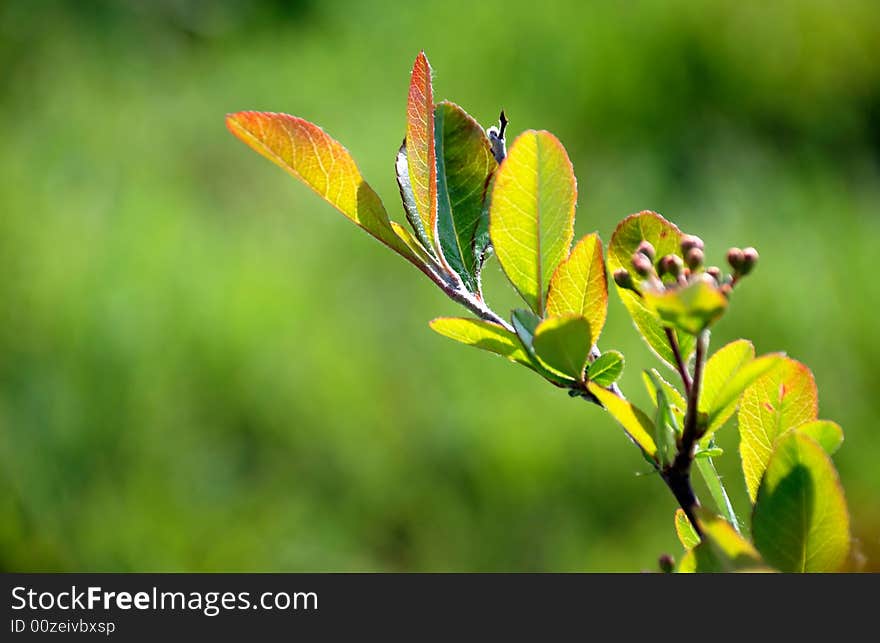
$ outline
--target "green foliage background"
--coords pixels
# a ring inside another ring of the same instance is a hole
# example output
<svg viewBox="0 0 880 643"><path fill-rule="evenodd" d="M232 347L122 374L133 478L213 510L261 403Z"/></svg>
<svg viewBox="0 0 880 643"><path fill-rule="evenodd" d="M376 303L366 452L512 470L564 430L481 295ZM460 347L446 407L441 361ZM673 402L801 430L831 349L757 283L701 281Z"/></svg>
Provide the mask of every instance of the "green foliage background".
<svg viewBox="0 0 880 643"><path fill-rule="evenodd" d="M453 99L488 126L504 106L514 133L530 127L550 129L567 145L579 179L578 235L598 230L606 243L617 220L638 209L655 209L706 240L709 261L720 262L728 245L756 245L763 259L714 333L714 347L741 335L754 339L759 353L781 349L814 368L823 416L841 422L848 438L836 458L848 495L855 531L875 569L880 549L880 437L876 399L880 384L877 259L880 219L880 3L866 1L750 3L649 0L629 3L535 2L194 2L163 0L154 2L3 2L0 13L0 569L85 571L318 570L638 570L654 567L658 553L680 551L673 529L673 499L623 436L610 417L495 357L452 344L427 329L429 318L460 312L416 271L345 221L322 201L227 135L222 116L238 109L285 111L316 121L347 145L395 218L402 220L392 166L404 129L408 73L415 54L424 47L435 69L436 97ZM613 293L602 347L623 349L628 358L623 385L641 401L639 370L654 364ZM720 464L741 507L746 507L731 425L718 435L728 454ZM498 310L516 303L494 260L485 277Z"/></svg>

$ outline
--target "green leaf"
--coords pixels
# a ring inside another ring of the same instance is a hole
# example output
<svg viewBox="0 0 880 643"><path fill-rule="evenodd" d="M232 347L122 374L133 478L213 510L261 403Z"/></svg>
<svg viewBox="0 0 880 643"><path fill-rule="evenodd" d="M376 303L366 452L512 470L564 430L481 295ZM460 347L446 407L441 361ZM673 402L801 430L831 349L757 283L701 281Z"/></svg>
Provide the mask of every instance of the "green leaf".
<svg viewBox="0 0 880 643"><path fill-rule="evenodd" d="M788 431L796 431L813 439L824 449L829 456L834 454L839 448L843 442L844 437L842 428L835 422L824 420L818 420L804 424Z"/></svg>
<svg viewBox="0 0 880 643"><path fill-rule="evenodd" d="M623 428L629 438L656 464L657 447L653 439L654 425L650 418L643 412L632 404L594 382L587 382L588 389Z"/></svg>
<svg viewBox="0 0 880 643"><path fill-rule="evenodd" d="M699 449L695 452L694 457L695 459L708 458L714 458L722 456L724 452L723 448L717 447L708 447L710 448Z"/></svg>
<svg viewBox="0 0 880 643"><path fill-rule="evenodd" d="M597 234L591 234L582 238L574 247L568 257L556 269L550 282L546 308L548 316L560 316L570 314L580 314L589 320L594 337L594 344L598 340L605 323L607 312L607 282L601 242Z"/></svg>
<svg viewBox="0 0 880 643"><path fill-rule="evenodd" d="M831 572L840 570L847 558L850 544L849 517L843 492L837 473L830 459L820 445L811 438L794 430L780 437L769 462L759 489L753 515L753 537L756 545L768 562L786 572Z"/></svg>
<svg viewBox="0 0 880 643"><path fill-rule="evenodd" d="M715 448L711 448L698 453L695 457L695 464L709 491L717 508L738 533L740 530L740 526L731 502L720 477L711 458L705 456L712 451L722 451L721 449Z"/></svg>
<svg viewBox="0 0 880 643"><path fill-rule="evenodd" d="M437 196L437 222L440 247L444 257L452 269L458 274L469 291L478 293L478 257L476 253L475 242L483 213L484 198L489 180L497 166L489 141L481 126L460 107L450 102L445 101L436 105L434 113Z"/></svg>
<svg viewBox="0 0 880 643"><path fill-rule="evenodd" d="M435 254L431 241L425 231L419 215L409 174L405 139L399 148L396 160L395 167L397 182L405 214L420 244L430 256Z"/></svg>
<svg viewBox="0 0 880 643"><path fill-rule="evenodd" d="M744 392L739 406L738 419L740 435L740 452L745 480L750 499L754 501L776 439L787 430L817 419L818 407L818 395L813 375L806 366L790 358L779 358L779 364L774 368L753 382Z"/></svg>
<svg viewBox="0 0 880 643"><path fill-rule="evenodd" d="M654 391L656 403L655 430L654 438L658 448L658 457L661 465L669 464L674 456L676 437L681 431L680 427L667 399L662 382L649 371L645 371L644 375L650 379Z"/></svg>
<svg viewBox="0 0 880 643"><path fill-rule="evenodd" d="M547 291L552 276L558 265L567 255L572 238L576 197L576 183L571 163L564 148L557 138L548 132L529 130L520 135L513 143L495 176L489 219L490 237L494 251L506 276L534 312L543 317Z"/></svg>
<svg viewBox="0 0 880 643"><path fill-rule="evenodd" d="M722 316L728 305L728 300L715 286L711 285L705 280L698 279L685 286L658 291L647 288L643 289L643 302L647 309L654 312L664 325L694 336L704 330Z"/></svg>
<svg viewBox="0 0 880 643"><path fill-rule="evenodd" d="M550 317L542 321L536 328L532 344L539 361L552 371L579 381L583 380L584 372L593 343L593 338L589 322L583 317L576 314L562 317Z"/></svg>
<svg viewBox="0 0 880 643"><path fill-rule="evenodd" d="M655 382L659 382L666 397L670 408L679 426L683 426L684 418L688 404L678 389L663 378L656 369L650 369L650 371L644 371L642 375L644 383L650 398L656 408L658 404L657 395L657 390Z"/></svg>
<svg viewBox="0 0 880 643"><path fill-rule="evenodd" d="M531 360L515 335L501 326L487 321L476 319L440 317L433 320L429 324L432 329L443 336L453 339L459 342L501 355L513 361L532 368Z"/></svg>
<svg viewBox="0 0 880 643"><path fill-rule="evenodd" d="M530 309L518 308L512 311L511 321L516 333L529 353L534 355L533 339L536 330L542 319L534 314Z"/></svg>
<svg viewBox="0 0 880 643"><path fill-rule="evenodd" d="M691 550L700 543L700 539L683 510L679 507L675 512L675 516L674 521L676 533L681 543L686 550Z"/></svg>
<svg viewBox="0 0 880 643"><path fill-rule="evenodd" d="M650 211L644 211L627 217L619 224L612 237L608 251L608 266L610 273L622 268L629 272L634 283L639 284L641 279L632 268L631 259L641 241L647 240L654 246L658 258L670 254L680 254L681 230L658 214ZM664 325L654 313L646 307L641 299L632 292L617 286L617 291L641 335L651 349L674 370L675 360L664 330ZM687 360L695 348L695 339L690 335L676 331L676 335L683 359Z"/></svg>
<svg viewBox="0 0 880 643"><path fill-rule="evenodd" d="M703 533L703 540L682 558L677 571L682 572L712 573L772 571L766 565L750 542L746 540L726 521L705 511L700 511L697 516Z"/></svg>
<svg viewBox="0 0 880 643"><path fill-rule="evenodd" d="M754 359L754 349L751 343L746 340L737 340L723 347L710 357L705 366L700 403L700 411L708 415L708 427L706 435L710 436L727 422L738 406L743 391L760 377L782 362L783 355L778 353L767 355Z"/></svg>
<svg viewBox="0 0 880 643"><path fill-rule="evenodd" d="M622 373L624 366L624 356L618 351L611 350L604 353L589 365L587 376L589 380L594 382L603 387L607 387L616 382Z"/></svg>

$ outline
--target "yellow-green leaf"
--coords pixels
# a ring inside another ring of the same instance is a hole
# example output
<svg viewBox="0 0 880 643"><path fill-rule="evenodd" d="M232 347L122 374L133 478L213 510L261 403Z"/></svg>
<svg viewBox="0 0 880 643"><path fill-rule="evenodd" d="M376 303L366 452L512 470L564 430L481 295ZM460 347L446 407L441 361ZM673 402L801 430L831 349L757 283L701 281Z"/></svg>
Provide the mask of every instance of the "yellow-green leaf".
<svg viewBox="0 0 880 643"><path fill-rule="evenodd" d="M599 400L603 406L622 427L630 439L651 459L656 461L657 447L653 439L654 427L652 420L638 408L610 391L592 382L587 382L588 389Z"/></svg>
<svg viewBox="0 0 880 643"><path fill-rule="evenodd" d="M713 373L710 379L708 361L704 378L704 389L709 378L713 391L707 396L704 392L701 396L700 410L707 413L708 419L706 440L728 420L737 408L741 397L746 388L759 378L781 363L784 357L783 353L773 353L739 363L731 370L727 370L736 363L736 355L731 352L729 362L726 358L718 357L713 365ZM713 355L709 362L717 356Z"/></svg>
<svg viewBox="0 0 880 643"><path fill-rule="evenodd" d="M643 289L643 301L646 308L656 314L664 325L694 336L708 327L722 316L728 305L728 299L718 289L706 280L700 279L679 288L671 288L661 291L650 289Z"/></svg>
<svg viewBox="0 0 880 643"><path fill-rule="evenodd" d="M656 369L650 369L650 371L643 371L642 378L650 398L656 408L658 405L658 398L657 389L654 383L655 380L660 383L667 400L669 407L679 426L682 428L687 407L687 403L680 391L661 376Z"/></svg>
<svg viewBox="0 0 880 643"><path fill-rule="evenodd" d="M745 480L750 498L754 502L758 489L776 440L784 431L817 419L818 407L818 395L813 375L806 366L790 358L782 357L778 365L752 383L745 391L740 402L738 417L740 436L740 452Z"/></svg>
<svg viewBox="0 0 880 643"><path fill-rule="evenodd" d="M844 436L842 428L836 423L832 421L822 420L810 422L788 430L790 431L796 431L813 439L824 449L829 456L833 455L839 448L844 440Z"/></svg>
<svg viewBox="0 0 880 643"><path fill-rule="evenodd" d="M691 550L700 543L700 539L683 510L679 507L675 513L674 521L676 533L681 543L686 550Z"/></svg>
<svg viewBox="0 0 880 643"><path fill-rule="evenodd" d="M435 149L437 169L437 232L441 250L450 267L461 277L466 287L472 292L478 292L478 250L475 245L482 217L486 215L483 208L484 198L490 178L498 166L483 128L460 107L444 100L435 107Z"/></svg>
<svg viewBox="0 0 880 643"><path fill-rule="evenodd" d="M248 111L227 115L226 125L233 134L256 151L304 183L348 218L378 239L414 263L422 264L409 247L394 231L379 197L363 179L352 157L345 148L316 125L302 119L285 114Z"/></svg>
<svg viewBox="0 0 880 643"><path fill-rule="evenodd" d="M725 520L706 511L700 510L697 518L703 533L703 540L683 557L678 568L679 572L713 573L736 572L764 572L771 571L751 544L746 540Z"/></svg>
<svg viewBox="0 0 880 643"><path fill-rule="evenodd" d="M622 353L612 350L602 354L594 361L589 366L587 372L588 379L606 388L618 380L623 371L625 361Z"/></svg>
<svg viewBox="0 0 880 643"><path fill-rule="evenodd" d="M601 242L597 234L589 234L581 239L573 248L567 258L557 267L550 282L546 308L547 314L551 316L559 316L569 314L580 314L588 319L596 343L605 324L607 312L607 282Z"/></svg>
<svg viewBox="0 0 880 643"><path fill-rule="evenodd" d="M499 325L486 321L477 319L441 317L431 321L429 325L435 332L459 342L501 355L513 361L532 368L531 361L525 351L516 335Z"/></svg>
<svg viewBox="0 0 880 643"><path fill-rule="evenodd" d="M490 236L495 253L506 276L530 307L540 316L544 315L547 289L554 271L567 254L572 240L576 197L576 183L571 163L564 148L557 138L548 132L529 130L520 135L511 146L505 159L496 173L491 201L489 219Z"/></svg>
<svg viewBox="0 0 880 643"><path fill-rule="evenodd" d="M793 430L779 438L768 464L758 493L753 515L753 537L756 545L768 562L786 572L828 572L839 571L846 561L850 546L849 517L843 492L837 473L829 457L818 443L808 436Z"/></svg>
<svg viewBox="0 0 880 643"><path fill-rule="evenodd" d="M431 68L424 52L420 52L415 60L411 75L407 106L406 161L414 200L424 234L437 249L437 197L433 92L431 78Z"/></svg>
<svg viewBox="0 0 880 643"><path fill-rule="evenodd" d="M569 315L560 317L549 317L541 322L535 330L532 343L536 355L541 363L550 370L578 381L582 381L589 354L594 342L589 320L579 315Z"/></svg>
<svg viewBox="0 0 880 643"><path fill-rule="evenodd" d="M631 262L632 257L642 240L649 241L654 247L658 257L680 253L681 231L674 225L655 212L645 211L626 217L618 226L613 235L608 250L608 266L610 273L622 268L630 273L633 283L638 284L642 280L633 270ZM638 330L650 348L671 367L675 369L675 359L664 330L664 325L654 312L648 309L640 298L632 292L617 286L618 293ZM688 359L695 347L695 341L692 336L682 332L674 331L684 360Z"/></svg>

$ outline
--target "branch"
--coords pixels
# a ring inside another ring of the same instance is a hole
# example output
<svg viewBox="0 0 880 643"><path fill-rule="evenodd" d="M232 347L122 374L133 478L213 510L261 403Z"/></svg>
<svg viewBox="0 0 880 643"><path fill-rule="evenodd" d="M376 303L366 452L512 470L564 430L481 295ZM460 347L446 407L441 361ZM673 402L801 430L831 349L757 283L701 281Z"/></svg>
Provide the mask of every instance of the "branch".
<svg viewBox="0 0 880 643"><path fill-rule="evenodd" d="M673 329L665 326L664 330L675 359L677 369L682 379L686 397L690 396L691 384L692 382L686 366L682 357L676 335Z"/></svg>

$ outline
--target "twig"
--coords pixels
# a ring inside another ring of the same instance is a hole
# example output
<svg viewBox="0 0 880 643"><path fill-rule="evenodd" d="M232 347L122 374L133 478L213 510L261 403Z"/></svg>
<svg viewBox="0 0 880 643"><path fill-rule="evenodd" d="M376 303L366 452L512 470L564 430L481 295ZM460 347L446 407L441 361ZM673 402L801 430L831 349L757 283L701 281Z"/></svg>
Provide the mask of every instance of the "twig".
<svg viewBox="0 0 880 643"><path fill-rule="evenodd" d="M684 362L674 330L669 327L665 327L664 330L675 359L677 369L682 379L686 397L690 397L691 386L692 382L686 366Z"/></svg>

